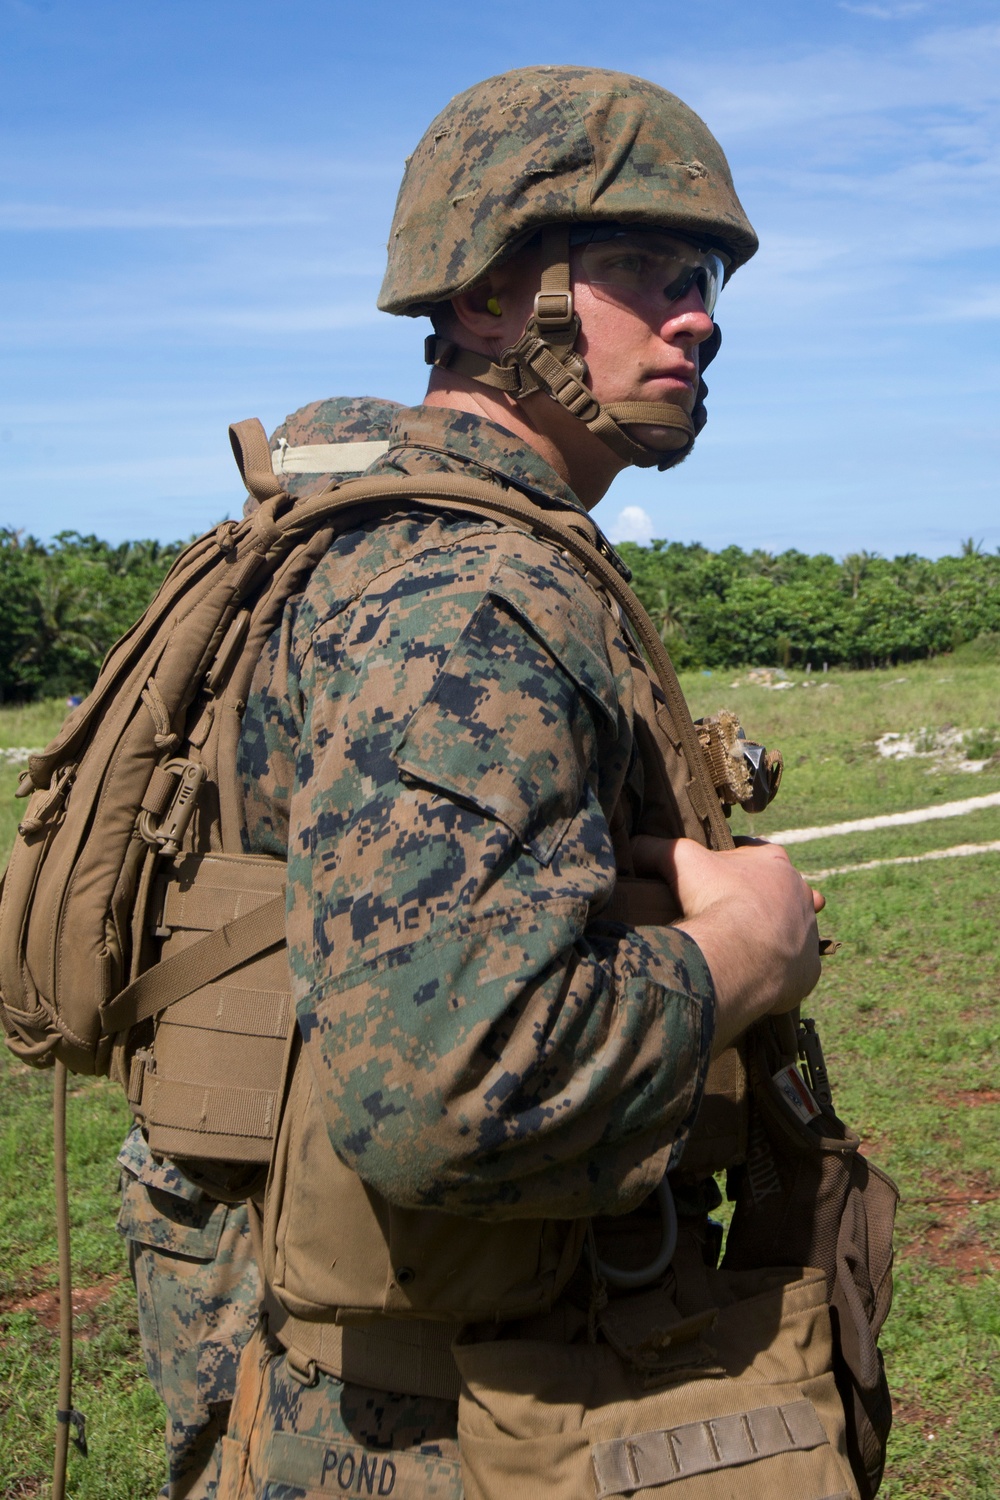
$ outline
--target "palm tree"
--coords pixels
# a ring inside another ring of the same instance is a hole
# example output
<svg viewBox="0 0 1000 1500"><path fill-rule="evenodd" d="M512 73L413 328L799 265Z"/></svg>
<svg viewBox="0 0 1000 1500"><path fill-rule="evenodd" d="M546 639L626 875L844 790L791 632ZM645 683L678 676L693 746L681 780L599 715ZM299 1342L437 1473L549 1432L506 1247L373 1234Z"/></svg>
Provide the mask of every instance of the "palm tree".
<svg viewBox="0 0 1000 1500"><path fill-rule="evenodd" d="M653 616L661 638L666 641L670 637L685 639L685 625L689 615L689 610L685 605L670 602L666 587L660 587Z"/></svg>
<svg viewBox="0 0 1000 1500"><path fill-rule="evenodd" d="M878 553L871 553L864 550L860 552L846 555L842 562L842 569L845 579L851 586L851 599L858 599L860 584L868 570L870 563L878 557Z"/></svg>
<svg viewBox="0 0 1000 1500"><path fill-rule="evenodd" d="M47 570L31 587L30 601L35 620L35 633L32 642L18 654L17 665L26 667L40 664L55 655L72 650L81 651L91 656L99 664L104 651L91 632L98 623L86 607L86 600L81 600L78 582L51 570Z"/></svg>

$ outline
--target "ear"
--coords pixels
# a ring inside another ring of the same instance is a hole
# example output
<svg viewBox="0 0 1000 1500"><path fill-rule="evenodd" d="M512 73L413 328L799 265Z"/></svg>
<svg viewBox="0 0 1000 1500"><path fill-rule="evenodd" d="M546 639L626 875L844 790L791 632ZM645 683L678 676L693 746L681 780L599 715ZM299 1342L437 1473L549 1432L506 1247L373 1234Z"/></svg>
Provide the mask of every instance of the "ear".
<svg viewBox="0 0 1000 1500"><path fill-rule="evenodd" d="M463 329L480 339L494 340L502 336L506 321L503 310L499 316L487 305L492 301L495 308L499 304L502 310L502 302L491 277L487 276L469 290L458 294L452 299L451 304L456 319Z"/></svg>

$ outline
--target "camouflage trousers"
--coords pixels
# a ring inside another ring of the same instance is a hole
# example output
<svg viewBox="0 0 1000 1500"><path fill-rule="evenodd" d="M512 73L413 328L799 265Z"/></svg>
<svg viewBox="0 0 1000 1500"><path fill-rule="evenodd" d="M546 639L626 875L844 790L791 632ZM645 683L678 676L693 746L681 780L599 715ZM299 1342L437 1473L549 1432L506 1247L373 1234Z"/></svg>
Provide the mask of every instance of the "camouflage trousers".
<svg viewBox="0 0 1000 1500"><path fill-rule="evenodd" d="M117 1227L128 1239L130 1265L137 1292L140 1336L149 1378L167 1408L165 1441L169 1482L160 1493L167 1500L216 1500L222 1439L226 1430L240 1353L257 1321L260 1288L245 1206L226 1206L206 1196L170 1164L154 1162L139 1131L132 1132L121 1152L122 1202Z"/></svg>
<svg viewBox="0 0 1000 1500"><path fill-rule="evenodd" d="M222 1440L224 1455L218 1500L329 1500L330 1496L391 1496L393 1500L463 1500L457 1436L457 1405L445 1400L388 1393L343 1382L319 1371L309 1385L290 1369L282 1347L259 1326L242 1355L227 1437Z"/></svg>

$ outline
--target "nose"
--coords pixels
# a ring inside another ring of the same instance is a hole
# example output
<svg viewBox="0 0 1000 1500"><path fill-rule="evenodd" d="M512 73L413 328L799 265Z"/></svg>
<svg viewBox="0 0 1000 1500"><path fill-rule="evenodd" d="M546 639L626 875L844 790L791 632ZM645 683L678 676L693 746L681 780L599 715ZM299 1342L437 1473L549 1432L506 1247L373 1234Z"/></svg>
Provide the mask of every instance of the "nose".
<svg viewBox="0 0 1000 1500"><path fill-rule="evenodd" d="M664 309L659 330L660 337L666 342L683 344L693 349L712 336L715 324L706 310L699 283L695 280L683 295L670 302Z"/></svg>

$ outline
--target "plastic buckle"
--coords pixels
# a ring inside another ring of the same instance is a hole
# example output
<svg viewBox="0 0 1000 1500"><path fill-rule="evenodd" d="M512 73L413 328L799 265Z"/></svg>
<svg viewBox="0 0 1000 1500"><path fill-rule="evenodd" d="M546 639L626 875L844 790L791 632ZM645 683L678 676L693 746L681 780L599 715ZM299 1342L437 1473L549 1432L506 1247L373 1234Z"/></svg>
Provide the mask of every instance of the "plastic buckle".
<svg viewBox="0 0 1000 1500"><path fill-rule="evenodd" d="M164 856L176 856L194 811L198 793L206 777L206 767L198 762L176 758L162 768L178 776L179 783L167 812L158 826L154 825L152 815L143 811L138 822L138 830L143 839L152 846L158 846Z"/></svg>
<svg viewBox="0 0 1000 1500"><path fill-rule="evenodd" d="M574 315L574 298L571 290L551 292L541 291L536 294L534 301L534 318L540 331L564 328L572 322Z"/></svg>

